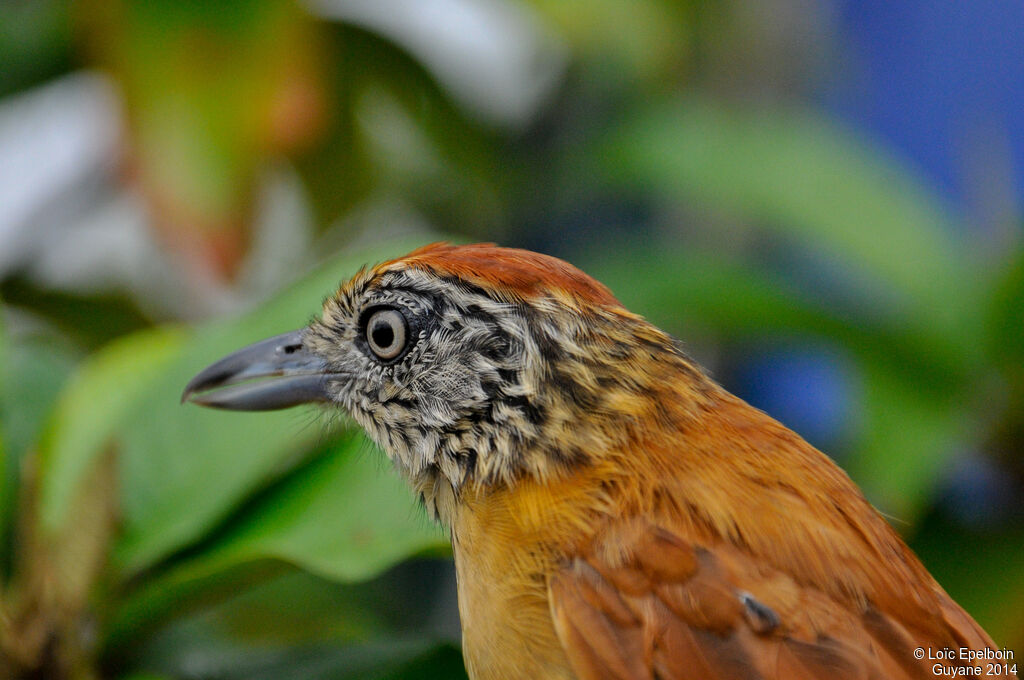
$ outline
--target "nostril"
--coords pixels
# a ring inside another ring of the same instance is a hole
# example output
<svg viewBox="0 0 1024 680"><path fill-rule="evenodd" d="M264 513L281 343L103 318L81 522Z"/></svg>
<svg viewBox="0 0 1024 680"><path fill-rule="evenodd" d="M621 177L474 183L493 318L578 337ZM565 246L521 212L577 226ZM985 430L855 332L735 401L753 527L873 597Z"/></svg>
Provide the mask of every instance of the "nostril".
<svg viewBox="0 0 1024 680"><path fill-rule="evenodd" d="M302 349L302 344L292 344L283 346L282 351L286 354L294 354Z"/></svg>

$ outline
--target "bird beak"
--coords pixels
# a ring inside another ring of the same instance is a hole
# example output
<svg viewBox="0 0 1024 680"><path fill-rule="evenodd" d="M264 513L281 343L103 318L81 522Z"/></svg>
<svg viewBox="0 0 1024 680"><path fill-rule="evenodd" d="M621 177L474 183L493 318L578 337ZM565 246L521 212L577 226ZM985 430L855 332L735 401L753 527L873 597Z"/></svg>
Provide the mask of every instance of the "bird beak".
<svg viewBox="0 0 1024 680"><path fill-rule="evenodd" d="M326 382L331 374L324 360L312 353L303 342L303 331L299 330L273 337L246 347L223 358L204 369L187 384L182 395L182 403L188 400L200 405L214 408L243 411L261 411L282 409L306 403L331 401Z"/></svg>

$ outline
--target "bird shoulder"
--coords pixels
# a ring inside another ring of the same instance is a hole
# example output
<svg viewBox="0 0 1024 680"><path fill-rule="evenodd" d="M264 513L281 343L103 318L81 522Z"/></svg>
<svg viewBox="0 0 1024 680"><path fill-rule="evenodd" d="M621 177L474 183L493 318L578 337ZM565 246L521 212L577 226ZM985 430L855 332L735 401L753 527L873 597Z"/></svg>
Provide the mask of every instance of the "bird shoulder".
<svg viewBox="0 0 1024 680"><path fill-rule="evenodd" d="M704 410L674 431L663 431L605 459L600 501L591 504L589 539L578 544L549 577L549 602L556 631L575 672L581 678L877 678L933 677L932 661L915 659L914 648L994 647L992 640L938 585L894 531L835 464L781 424L720 389L700 407Z"/></svg>
<svg viewBox="0 0 1024 680"><path fill-rule="evenodd" d="M555 629L573 669L581 680L614 680L763 678L767 680L827 678L934 678L933 661L915 659L914 648L956 643L978 649L993 643L946 597L935 617L948 629L948 637L933 637L931 621L922 626L901 618L901 612L886 612L869 603L861 607L765 565L726 541L700 543L643 520L635 519L610 523L590 546L549 577L549 601ZM970 662L954 660L944 664L970 666Z"/></svg>

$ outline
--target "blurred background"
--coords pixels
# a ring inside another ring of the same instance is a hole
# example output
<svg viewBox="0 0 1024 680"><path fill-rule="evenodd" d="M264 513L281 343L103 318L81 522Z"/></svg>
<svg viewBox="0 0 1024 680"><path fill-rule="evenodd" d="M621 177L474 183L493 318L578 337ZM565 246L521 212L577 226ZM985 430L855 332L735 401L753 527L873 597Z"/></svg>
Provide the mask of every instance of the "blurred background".
<svg viewBox="0 0 1024 680"><path fill-rule="evenodd" d="M1024 5L1014 0L353 0L181 0L0 0L0 676L19 678L463 678L453 573L444 535L428 522L381 456L342 420L309 410L257 415L215 413L177 403L187 378L227 351L308 322L324 297L358 268L435 240L492 241L562 256L608 284L627 306L677 335L725 386L795 429L846 468L950 592L1003 644L1024 652L1024 54Z"/></svg>

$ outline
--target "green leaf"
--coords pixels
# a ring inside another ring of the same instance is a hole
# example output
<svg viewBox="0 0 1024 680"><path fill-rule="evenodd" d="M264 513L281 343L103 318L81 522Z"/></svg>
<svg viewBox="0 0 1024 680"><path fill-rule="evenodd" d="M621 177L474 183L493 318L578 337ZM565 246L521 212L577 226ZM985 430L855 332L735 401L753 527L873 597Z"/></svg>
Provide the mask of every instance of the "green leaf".
<svg viewBox="0 0 1024 680"><path fill-rule="evenodd" d="M897 374L930 390L948 390L970 378L970 367L960 350L960 345L942 335L923 335L908 327L901 316L874 309L867 317L844 309L754 265L730 260L715 252L690 250L680 252L667 249L642 246L616 248L614 254L591 254L585 261L586 269L610 287L627 308L650 317L654 322L669 328L678 327L681 322L698 325L734 340L771 333L781 334L810 334L836 342L860 359L888 366Z"/></svg>
<svg viewBox="0 0 1024 680"><path fill-rule="evenodd" d="M579 70L581 76L598 74L621 88L625 84L635 87L638 81L670 77L668 73L678 76L679 65L692 39L693 27L684 4L644 0L622 3L611 0L533 0L532 4L571 44L578 57L588 58L597 64L596 68Z"/></svg>
<svg viewBox="0 0 1024 680"><path fill-rule="evenodd" d="M395 472L384 468L385 457L360 434L353 434L349 439L307 466L269 497L250 511L236 531L205 559L214 560L245 561L269 556L295 563L315 574L344 581L363 580L413 554L441 549L447 544L443 532L416 509L412 493Z"/></svg>
<svg viewBox="0 0 1024 680"><path fill-rule="evenodd" d="M183 350L137 400L121 437L122 510L125 528L115 551L116 564L129 573L136 573L206 533L225 518L240 501L267 483L322 438L323 426L315 422L315 409L262 413L228 413L179 404L181 391L189 379L207 364L236 349L269 336L300 327L319 311L321 300L354 274L360 265L405 253L413 244L392 242L388 245L335 258L239 320L219 323L198 331Z"/></svg>
<svg viewBox="0 0 1024 680"><path fill-rule="evenodd" d="M0 71L0 96L4 96L44 80L68 69L72 62L73 45L70 16L71 12L70 4L59 0L44 0L40 2L20 4L3 4L3 20L0 24L0 62L5 65Z"/></svg>
<svg viewBox="0 0 1024 680"><path fill-rule="evenodd" d="M910 545L942 587L991 634L999 647L1005 645L1019 650L1024 638L1024 530L1019 524L994 531L990 528L981 533L972 532L939 516L932 516L912 540Z"/></svg>
<svg viewBox="0 0 1024 680"><path fill-rule="evenodd" d="M4 436L0 447L0 565L6 565L10 547L10 531L19 494L20 473L23 459L39 441L42 427L63 384L72 370L77 359L75 352L64 344L43 336L35 336L18 339L0 336L0 432Z"/></svg>
<svg viewBox="0 0 1024 680"><path fill-rule="evenodd" d="M307 680L427 680L465 680L466 676L461 655L457 647L450 643L438 643L434 641L413 639L409 640L395 640L343 647L324 647L296 650L281 660L266 664L262 667L237 670L225 677L251 680Z"/></svg>
<svg viewBox="0 0 1024 680"><path fill-rule="evenodd" d="M463 680L468 678L464 665L462 654L458 647L450 643L439 645L400 667L393 670L387 670L380 676L381 680L432 680L436 679Z"/></svg>
<svg viewBox="0 0 1024 680"><path fill-rule="evenodd" d="M234 1L214 3L132 3L99 7L80 16L82 33L91 38L95 59L113 75L123 92L141 181L153 184L172 208L164 213L177 219L182 238L225 226L240 218L253 190L254 178L271 151L288 150L317 132L322 96L319 70L323 60L316 25L297 5L286 0ZM305 113L284 118L275 108L292 96L298 86ZM204 68L185 67L196 60L208 65ZM165 228L174 227L173 218Z"/></svg>
<svg viewBox="0 0 1024 680"><path fill-rule="evenodd" d="M992 362L1005 373L1016 403L1011 404L1011 410L1019 413L1024 406L1024 249L1018 249L1001 270L990 295L986 327L987 331L988 349Z"/></svg>
<svg viewBox="0 0 1024 680"><path fill-rule="evenodd" d="M155 329L136 333L113 342L91 356L82 364L62 391L51 417L40 451L40 517L43 527L52 533L69 521L68 512L76 492L76 486L96 456L110 444L139 396L171 359L179 353L183 339L182 331L174 329Z"/></svg>
<svg viewBox="0 0 1024 680"><path fill-rule="evenodd" d="M381 602L373 600L374 590L365 584L345 585L320 578L294 567L286 569L284 573L263 583L236 591L229 600L204 609L194 616L176 619L169 631L172 637L194 645L197 640L230 640L240 644L263 646L286 646L333 641L365 640L385 633L387 627L380 611Z"/></svg>
<svg viewBox="0 0 1024 680"><path fill-rule="evenodd" d="M741 217L778 236L813 245L852 269L855 276L882 284L872 291L885 305L902 305L915 319L960 334L971 332L972 306L981 290L982 272L970 270L953 235L957 231L944 207L909 173L883 151L812 110L792 108L736 109L705 99L693 98L652 107L626 124L601 151L600 162L609 178L616 182L659 192L671 201L690 200Z"/></svg>
<svg viewBox="0 0 1024 680"><path fill-rule="evenodd" d="M903 379L884 366L867 363L862 365L864 376L863 421L866 426L846 467L851 476L864 490L870 501L893 520L896 529L906 534L908 527L916 525L949 467L948 463L972 441L976 441L979 428L971 411L950 395L962 393L962 388L938 395L918 383Z"/></svg>
<svg viewBox="0 0 1024 680"><path fill-rule="evenodd" d="M149 619L160 617L209 583L215 583L231 570L273 559L286 561L325 578L348 582L366 579L415 554L440 554L448 548L444 534L416 508L411 492L392 470L385 469L384 458L360 435L355 432L266 492L253 506L245 509L208 550L170 570L146 586L123 606L110 634L115 637L131 634Z"/></svg>
<svg viewBox="0 0 1024 680"><path fill-rule="evenodd" d="M3 360L6 365L2 394L0 394L0 414L2 418L11 465L20 465L20 460L30 448L37 444L44 424L64 383L73 369L78 358L75 352L62 343L43 337L32 337L21 339L9 338Z"/></svg>
<svg viewBox="0 0 1024 680"><path fill-rule="evenodd" d="M433 680L466 680L466 675L458 648L452 644L428 639L415 638L378 641L370 643L341 645L319 644L298 646L284 649L270 648L215 650L195 649L189 650L187 665L180 659L168 659L160 669L169 675L183 677L212 677L230 680L413 680L421 678Z"/></svg>
<svg viewBox="0 0 1024 680"><path fill-rule="evenodd" d="M3 545L7 529L7 518L10 511L9 503L14 481L13 469L9 468L9 464L5 442L5 424L8 400L7 393L7 386L9 367L8 345L4 321L4 310L0 305L0 546ZM0 548L0 556L4 550Z"/></svg>
<svg viewBox="0 0 1024 680"><path fill-rule="evenodd" d="M2 307L0 307L0 584L7 578L13 551L10 538L13 534L14 497L17 469L8 455L5 440L6 400L6 388L8 377L8 355L3 323Z"/></svg>
<svg viewBox="0 0 1024 680"><path fill-rule="evenodd" d="M228 573L226 583L233 584L228 595L210 605L210 598L202 599L168 613L165 623L150 635L140 636L138 628L123 629L129 637L108 638L104 656L107 664L114 667L176 670L183 657L203 656L211 664L215 658L226 667L236 667L254 654L274 650L274 655L287 654L289 649L321 645L348 646L357 643L421 634L423 626L405 605L401 580L409 570L390 571L373 581L356 584L341 584L314 576L297 568L279 564L269 567L235 569ZM417 582L406 586L409 595L418 594L417 605L429 610L422 597L431 583ZM423 574L421 564L413 567L415 575ZM260 583L252 578L272 574ZM153 621L151 617L146 624L151 629Z"/></svg>

